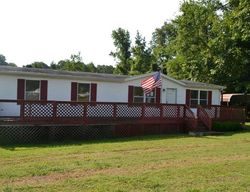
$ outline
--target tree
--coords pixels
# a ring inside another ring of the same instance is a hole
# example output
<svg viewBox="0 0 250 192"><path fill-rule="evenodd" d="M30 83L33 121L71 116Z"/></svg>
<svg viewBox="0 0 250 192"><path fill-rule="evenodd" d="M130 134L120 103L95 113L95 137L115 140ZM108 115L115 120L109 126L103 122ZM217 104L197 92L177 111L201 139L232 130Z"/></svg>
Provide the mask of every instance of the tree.
<svg viewBox="0 0 250 192"><path fill-rule="evenodd" d="M97 72L97 69L93 63L92 62L88 64L87 63L86 68L87 70L85 71L90 72L95 72L93 73Z"/></svg>
<svg viewBox="0 0 250 192"><path fill-rule="evenodd" d="M151 50L146 46L146 42L145 38L142 37L138 31L137 32L135 39L135 44L132 48L132 58L131 60L132 62L130 74L142 74L147 72L150 71L151 59Z"/></svg>
<svg viewBox="0 0 250 192"><path fill-rule="evenodd" d="M34 62L25 66L22 67L33 68L42 68L47 69L50 67L48 65L43 62Z"/></svg>
<svg viewBox="0 0 250 192"><path fill-rule="evenodd" d="M102 73L113 74L114 72L114 67L111 65L98 65L97 68L97 73Z"/></svg>
<svg viewBox="0 0 250 192"><path fill-rule="evenodd" d="M176 37L174 41L174 46L171 47L174 49L175 56L169 59L167 63L167 69L170 75L174 76L179 79L182 78L212 83L214 80L214 76L217 71L216 67L220 65L221 61L218 56L220 53L219 48L221 43L218 38L218 34L222 31L220 31L221 18L219 14L218 14L221 9L221 3L217 0L200 0L196 1L190 0L183 2L180 9L182 14L176 18L173 22L177 25L176 29L177 29Z"/></svg>
<svg viewBox="0 0 250 192"><path fill-rule="evenodd" d="M82 58L80 52L77 54L72 54L70 57L70 59L63 60L59 61L56 67L54 66L52 67L55 67L57 69L71 71L87 71L87 69L85 65L82 61Z"/></svg>
<svg viewBox="0 0 250 192"><path fill-rule="evenodd" d="M175 55L176 54L174 49L177 33L177 27L174 21L169 21L171 22L165 22L163 26L160 28L155 29L153 33L151 42L152 56L152 61L154 70L158 69L159 68L163 68L164 73L167 73L167 62L172 59Z"/></svg>
<svg viewBox="0 0 250 192"><path fill-rule="evenodd" d="M220 69L217 79L227 85L227 92L250 92L250 5L248 0L230 0L225 7L224 18L223 22L224 34L222 36L224 43L223 51L224 51L222 56L224 61L224 65ZM223 75L223 78L220 77Z"/></svg>
<svg viewBox="0 0 250 192"><path fill-rule="evenodd" d="M115 73L127 75L131 69L131 45L130 36L129 32L121 28L116 29L118 30L113 30L112 33L113 42L115 47L116 47L116 51L115 52L111 52L110 55L113 56L116 61L117 64L116 65Z"/></svg>
<svg viewBox="0 0 250 192"><path fill-rule="evenodd" d="M0 54L0 65L8 65L8 62L7 64L6 59L4 55Z"/></svg>
<svg viewBox="0 0 250 192"><path fill-rule="evenodd" d="M8 63L8 66L16 67L18 66L14 63Z"/></svg>

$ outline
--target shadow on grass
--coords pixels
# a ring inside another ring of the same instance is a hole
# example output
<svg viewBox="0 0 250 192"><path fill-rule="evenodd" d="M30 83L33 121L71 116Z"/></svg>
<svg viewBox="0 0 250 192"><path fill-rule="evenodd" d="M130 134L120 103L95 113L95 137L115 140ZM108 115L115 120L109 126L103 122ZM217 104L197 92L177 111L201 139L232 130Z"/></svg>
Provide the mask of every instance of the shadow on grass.
<svg viewBox="0 0 250 192"><path fill-rule="evenodd" d="M196 136L191 136L187 134L166 134L164 135L148 135L140 136L126 137L118 138L112 137L114 138L96 139L87 139L81 140L77 139L69 139L61 141L48 141L34 143L24 144L0 144L0 148L3 148L7 150L14 151L16 147L34 148L38 147L47 148L57 147L70 146L89 145L94 144L115 143L131 142L136 141L150 141L168 139L180 139L194 137ZM249 133L250 131L250 123L246 123L243 130L242 131L232 132L224 132L223 134L219 135L213 135L213 137L207 136L201 136L197 138L215 139L218 137L218 139L222 136L231 136L235 134L240 134Z"/></svg>
<svg viewBox="0 0 250 192"><path fill-rule="evenodd" d="M93 139L87 139L83 140L75 139L69 139L62 141L46 141L37 143L19 144L0 144L0 148L3 148L7 150L13 151L18 147L32 148L36 147L49 148L56 147L71 146L88 145L96 144L115 143L120 143L138 141L150 141L168 139L179 139L191 137L187 134L174 134L172 135L155 135L137 136L129 137L115 138Z"/></svg>

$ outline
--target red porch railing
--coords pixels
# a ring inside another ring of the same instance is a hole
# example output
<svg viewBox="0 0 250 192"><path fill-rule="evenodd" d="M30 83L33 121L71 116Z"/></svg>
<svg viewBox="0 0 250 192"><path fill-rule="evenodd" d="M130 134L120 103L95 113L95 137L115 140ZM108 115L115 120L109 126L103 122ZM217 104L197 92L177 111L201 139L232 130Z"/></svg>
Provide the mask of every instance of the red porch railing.
<svg viewBox="0 0 250 192"><path fill-rule="evenodd" d="M209 107L203 107L205 112L206 112L209 117L214 121L234 121L245 122L246 119L246 115L245 108L239 107L228 107L216 105L213 105Z"/></svg>
<svg viewBox="0 0 250 192"><path fill-rule="evenodd" d="M195 130L197 126L197 119L189 107L179 104L157 104L135 103L132 104L128 103L100 102L78 102L56 101L37 101L15 100L0 100L0 108L11 111L7 108L8 104L12 103L11 107L13 107L19 112L15 120L21 123L38 124L71 124L75 125L88 124L107 124L130 123L150 123L154 124L161 123L168 123L183 124L190 130ZM211 128L211 120L216 121L234 121L245 122L245 110L241 108L231 108L219 106L212 106L207 108L199 108L197 116L210 130ZM0 118L4 113L6 112L0 110Z"/></svg>
<svg viewBox="0 0 250 192"><path fill-rule="evenodd" d="M64 124L96 124L115 123L119 122L134 123L164 123L167 121L176 121L176 122L185 120L186 116L188 113L185 105L172 104L158 104L132 103L134 104L126 103L100 102L78 102L56 101L34 101L18 100L20 101L12 100L0 100L0 103L12 102L16 102L20 107L20 114L19 116L20 122L39 124L53 124L57 123ZM195 117L191 113L188 117L190 119Z"/></svg>
<svg viewBox="0 0 250 192"><path fill-rule="evenodd" d="M197 111L197 116L199 121L210 131L212 130L212 120L205 109L200 106L198 106Z"/></svg>
<svg viewBox="0 0 250 192"><path fill-rule="evenodd" d="M185 105L185 116L184 114L185 118L185 124L187 127L187 129L191 131L195 131L197 127L197 120L194 114L189 107Z"/></svg>

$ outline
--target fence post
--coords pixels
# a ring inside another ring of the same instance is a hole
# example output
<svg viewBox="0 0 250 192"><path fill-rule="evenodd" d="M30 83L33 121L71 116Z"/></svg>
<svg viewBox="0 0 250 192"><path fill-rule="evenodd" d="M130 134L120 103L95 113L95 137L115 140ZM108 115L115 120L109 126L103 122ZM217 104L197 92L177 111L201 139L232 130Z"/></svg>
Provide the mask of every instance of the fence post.
<svg viewBox="0 0 250 192"><path fill-rule="evenodd" d="M55 101L53 101L53 115L52 119L54 119L51 121L55 122L56 120L57 106L57 102Z"/></svg>
<svg viewBox="0 0 250 192"><path fill-rule="evenodd" d="M162 104L158 104L161 106L159 106L160 110L160 118L162 121L163 117L163 105Z"/></svg>
<svg viewBox="0 0 250 192"><path fill-rule="evenodd" d="M83 119L84 122L87 123L87 103L85 103L87 102L83 103L84 110Z"/></svg>
<svg viewBox="0 0 250 192"><path fill-rule="evenodd" d="M177 106L177 118L180 119L180 106Z"/></svg>
<svg viewBox="0 0 250 192"><path fill-rule="evenodd" d="M215 107L215 117L213 118L217 119L217 115L218 111L217 113L218 107Z"/></svg>
<svg viewBox="0 0 250 192"><path fill-rule="evenodd" d="M113 110L113 119L116 119L117 115L117 104L115 102L113 105L114 109Z"/></svg>
<svg viewBox="0 0 250 192"><path fill-rule="evenodd" d="M24 119L24 107L25 109L24 104L24 100L21 100L20 103L20 119L23 123Z"/></svg>
<svg viewBox="0 0 250 192"><path fill-rule="evenodd" d="M145 115L145 103L143 103L142 106L142 119L144 119Z"/></svg>
<svg viewBox="0 0 250 192"><path fill-rule="evenodd" d="M199 121L200 117L200 109L201 111L200 106L198 106L197 109L197 118Z"/></svg>
<svg viewBox="0 0 250 192"><path fill-rule="evenodd" d="M186 118L186 110L187 106L185 104L184 107L184 112L183 117Z"/></svg>

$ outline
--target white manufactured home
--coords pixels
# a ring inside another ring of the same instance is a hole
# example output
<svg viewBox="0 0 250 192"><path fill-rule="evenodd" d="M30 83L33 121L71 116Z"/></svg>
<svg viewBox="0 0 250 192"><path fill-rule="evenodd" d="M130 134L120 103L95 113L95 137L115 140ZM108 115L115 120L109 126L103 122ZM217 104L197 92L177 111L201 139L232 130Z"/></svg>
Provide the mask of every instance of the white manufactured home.
<svg viewBox="0 0 250 192"><path fill-rule="evenodd" d="M188 106L194 107L198 105L206 106L215 105L220 105L221 99L221 91L225 88L222 86L184 80L177 80L161 73L162 83L162 89L157 88L149 94L145 95L141 87L141 81L153 75L153 73L143 75L133 76L118 75L78 72L59 71L47 69L21 68L15 67L0 67L0 99L23 100L45 100L91 102L117 102L140 103L185 104ZM12 106L12 107L2 104L0 107L0 116L18 115L19 111L18 106Z"/></svg>
<svg viewBox="0 0 250 192"><path fill-rule="evenodd" d="M141 81L153 75L153 73L135 76L131 76L107 74L62 71L47 69L21 68L17 67L5 67L0 67L0 100L37 100L90 102L114 102L137 103L150 103L173 104L185 104L194 108L199 105L205 106L220 105L221 99L221 91L225 88L222 86L184 80L177 80L161 73L162 85L161 89L157 88L149 94L145 95L141 87ZM20 110L18 105L11 103L4 103L0 103L0 116L19 116Z"/></svg>
<svg viewBox="0 0 250 192"><path fill-rule="evenodd" d="M184 80L177 80L161 73L161 88L156 88L147 94L144 94L141 84L144 80L154 76L155 73L133 76L79 72L60 71L48 69L43 69L25 68L1 66L0 69L0 141L8 139L20 142L24 139L31 141L63 135L67 136L72 135L83 138L88 138L92 135L102 135L115 136L131 136L147 134L184 133L190 131L211 131L213 122L218 121L230 121L245 122L245 109L231 108L220 106L221 98L221 91L225 88L222 86Z"/></svg>

